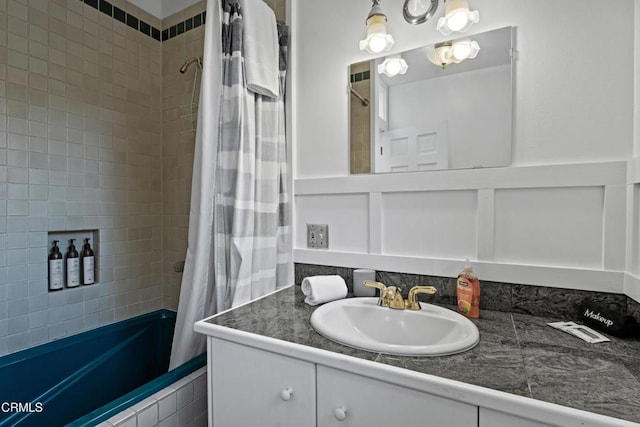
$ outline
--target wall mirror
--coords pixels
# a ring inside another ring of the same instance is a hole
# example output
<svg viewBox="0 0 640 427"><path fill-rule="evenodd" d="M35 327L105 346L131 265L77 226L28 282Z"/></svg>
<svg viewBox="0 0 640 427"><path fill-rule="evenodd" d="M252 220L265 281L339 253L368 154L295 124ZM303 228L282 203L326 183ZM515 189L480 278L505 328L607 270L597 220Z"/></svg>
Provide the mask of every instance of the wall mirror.
<svg viewBox="0 0 640 427"><path fill-rule="evenodd" d="M482 33L453 38L445 42L418 48L393 55L353 64L349 66L350 90L350 172L354 174L510 166L512 139L513 69L512 58L514 34L513 26ZM394 63L385 72L385 61ZM470 49L472 54L461 60Z"/></svg>

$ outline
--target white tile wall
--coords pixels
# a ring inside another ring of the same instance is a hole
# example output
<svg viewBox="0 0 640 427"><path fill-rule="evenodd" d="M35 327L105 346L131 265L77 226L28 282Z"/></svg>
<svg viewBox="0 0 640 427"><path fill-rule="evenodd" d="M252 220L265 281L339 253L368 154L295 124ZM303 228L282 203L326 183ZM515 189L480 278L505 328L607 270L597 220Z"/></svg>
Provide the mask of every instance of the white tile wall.
<svg viewBox="0 0 640 427"><path fill-rule="evenodd" d="M181 274L173 270L174 263L185 259L187 244L188 220L190 204L190 194L195 134L194 118L198 115L199 83L200 73L193 64L183 75L177 71L187 58L203 56L204 34L204 25L163 42L162 50L163 75L167 77L163 84L163 168L163 243L162 248L165 261L162 274L165 307L177 310L181 278ZM205 10L207 2L201 1L180 12L163 20L163 28L167 28L186 18L190 17Z"/></svg>
<svg viewBox="0 0 640 427"><path fill-rule="evenodd" d="M163 307L160 269L161 261L162 139L161 124L162 84L161 43L105 16L79 0L57 0L29 2L2 0L0 4L0 355L12 352ZM99 284L84 288L47 293L47 231L98 229L103 253L99 254Z"/></svg>
<svg viewBox="0 0 640 427"><path fill-rule="evenodd" d="M158 426L175 427L205 427L207 423L207 402L206 367L204 367L182 379L100 424L99 427L130 427L154 427Z"/></svg>

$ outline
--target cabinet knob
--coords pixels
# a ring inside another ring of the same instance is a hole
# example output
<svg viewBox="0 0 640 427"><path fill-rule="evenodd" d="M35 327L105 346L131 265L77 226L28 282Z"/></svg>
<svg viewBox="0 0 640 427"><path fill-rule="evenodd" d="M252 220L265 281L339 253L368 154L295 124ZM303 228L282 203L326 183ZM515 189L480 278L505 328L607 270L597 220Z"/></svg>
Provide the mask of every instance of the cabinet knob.
<svg viewBox="0 0 640 427"><path fill-rule="evenodd" d="M282 400L284 401L288 401L291 399L293 392L292 388L290 387L283 389L280 394Z"/></svg>
<svg viewBox="0 0 640 427"><path fill-rule="evenodd" d="M341 407L337 407L334 411L334 415L335 417L338 421L342 421L346 419L347 415L347 410L345 406L339 406Z"/></svg>

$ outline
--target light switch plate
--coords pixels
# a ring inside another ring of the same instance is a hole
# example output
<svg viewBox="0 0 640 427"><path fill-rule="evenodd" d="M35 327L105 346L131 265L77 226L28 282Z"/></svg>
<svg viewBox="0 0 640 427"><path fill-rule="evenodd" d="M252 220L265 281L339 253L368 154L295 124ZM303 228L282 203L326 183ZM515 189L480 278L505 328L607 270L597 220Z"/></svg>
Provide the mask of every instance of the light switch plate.
<svg viewBox="0 0 640 427"><path fill-rule="evenodd" d="M307 248L324 249L328 249L328 224L307 224Z"/></svg>

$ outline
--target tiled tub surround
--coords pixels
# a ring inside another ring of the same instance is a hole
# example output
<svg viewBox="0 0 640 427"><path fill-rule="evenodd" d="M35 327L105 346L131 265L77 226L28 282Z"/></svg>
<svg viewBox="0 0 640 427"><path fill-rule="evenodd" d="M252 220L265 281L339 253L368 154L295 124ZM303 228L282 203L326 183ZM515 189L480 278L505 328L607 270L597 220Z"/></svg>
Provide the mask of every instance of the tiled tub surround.
<svg viewBox="0 0 640 427"><path fill-rule="evenodd" d="M585 301L593 301L605 306L616 312L633 314L640 321L640 304L627 296L618 294L536 286L485 281L480 276L481 290L480 305L481 309L528 314L536 316L548 316L561 317L565 320L575 320L578 306ZM457 303L455 278L377 271L376 280L381 282L388 286L397 286L405 296L411 287L418 285L434 286L439 291L435 294L427 296L423 295L418 296L420 301L431 302L439 304L453 305ZM325 266L297 263L295 267L295 282L298 286L306 276L336 274L344 278L350 291L353 290L353 268Z"/></svg>
<svg viewBox="0 0 640 427"><path fill-rule="evenodd" d="M124 411L99 424L100 427L172 427L179 426L202 427L207 426L206 366L195 372Z"/></svg>
<svg viewBox="0 0 640 427"><path fill-rule="evenodd" d="M161 127L161 43L77 0L20 2L0 0L0 354L5 354L162 308L161 263L162 138ZM100 243L97 270L99 281L96 285L47 293L47 231L98 230ZM118 6L153 24L152 18L117 1Z"/></svg>
<svg viewBox="0 0 640 427"><path fill-rule="evenodd" d="M589 344L550 327L545 324L558 318L537 317L526 314L482 310L480 319L474 321L480 332L480 343L472 350L453 356L421 358L391 356L357 350L333 342L316 333L311 326L309 320L314 308L307 305L299 286L294 286L211 319L209 323L289 342L449 379L635 422L640 422L640 341L613 338L609 343Z"/></svg>
<svg viewBox="0 0 640 427"><path fill-rule="evenodd" d="M0 355L6 354L164 307L176 309L181 275L171 270L174 263L185 258L194 137L192 118L198 110L190 105L195 66L183 75L177 71L188 57L202 55L204 25L197 25L199 15L203 19L207 1L203 0L161 21L125 0L54 0L29 2L0 0ZM71 289L47 294L47 231L98 230L100 243L98 272L100 282L90 288ZM283 20L285 0L269 0L279 19ZM162 30L168 30L168 37L162 42ZM178 26L185 26L179 35Z"/></svg>

